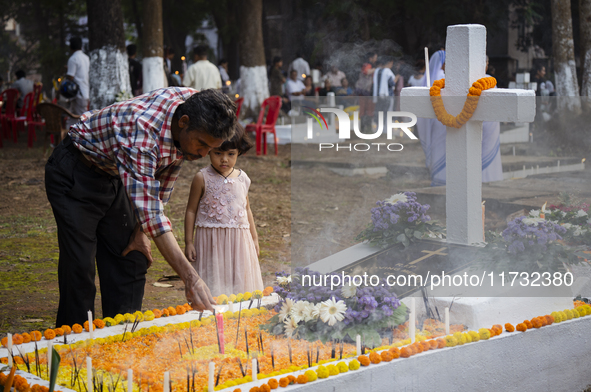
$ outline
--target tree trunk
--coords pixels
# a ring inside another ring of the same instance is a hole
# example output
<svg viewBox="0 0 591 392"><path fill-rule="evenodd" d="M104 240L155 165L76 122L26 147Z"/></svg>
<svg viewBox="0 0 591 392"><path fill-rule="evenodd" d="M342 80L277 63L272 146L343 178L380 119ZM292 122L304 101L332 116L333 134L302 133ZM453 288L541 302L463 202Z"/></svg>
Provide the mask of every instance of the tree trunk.
<svg viewBox="0 0 591 392"><path fill-rule="evenodd" d="M269 95L267 74L264 50L262 28L262 0L243 0L241 5L243 10L240 20L241 24L240 47L240 59L241 95L244 99L243 105L246 110L256 111L262 103Z"/></svg>
<svg viewBox="0 0 591 392"><path fill-rule="evenodd" d="M570 0L551 0L552 24L552 41L554 64L556 87L556 92L558 96L578 97L579 93L577 78L575 61ZM558 102L561 110L567 109L573 111L580 110L580 100L573 98L571 99L559 99Z"/></svg>
<svg viewBox="0 0 591 392"><path fill-rule="evenodd" d="M144 57L142 65L143 75L143 94L165 86L165 79L163 59L163 32L162 9L162 0L145 0L143 4L143 25L142 29L143 35L143 53Z"/></svg>
<svg viewBox="0 0 591 392"><path fill-rule="evenodd" d="M579 0L580 47L581 47L580 55L582 70L582 81L581 96L591 96L591 0Z"/></svg>
<svg viewBox="0 0 591 392"><path fill-rule="evenodd" d="M122 94L131 98L131 89L129 76L127 56L125 52L125 41L121 0L105 0L101 1L87 0L88 23L89 33L90 67L89 77L90 85L90 109L100 109L115 102L117 95Z"/></svg>

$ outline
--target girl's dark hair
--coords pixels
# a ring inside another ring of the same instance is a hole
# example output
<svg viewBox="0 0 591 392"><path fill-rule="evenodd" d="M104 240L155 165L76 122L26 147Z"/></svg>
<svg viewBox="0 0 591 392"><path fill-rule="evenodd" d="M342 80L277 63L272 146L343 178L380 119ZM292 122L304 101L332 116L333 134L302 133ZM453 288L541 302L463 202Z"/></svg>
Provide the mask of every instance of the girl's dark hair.
<svg viewBox="0 0 591 392"><path fill-rule="evenodd" d="M239 155L242 155L248 151L253 147L253 143L249 139L243 127L240 123L236 122L234 129L235 132L233 137L222 144L218 149L221 151L228 151L232 149L236 149L239 151Z"/></svg>

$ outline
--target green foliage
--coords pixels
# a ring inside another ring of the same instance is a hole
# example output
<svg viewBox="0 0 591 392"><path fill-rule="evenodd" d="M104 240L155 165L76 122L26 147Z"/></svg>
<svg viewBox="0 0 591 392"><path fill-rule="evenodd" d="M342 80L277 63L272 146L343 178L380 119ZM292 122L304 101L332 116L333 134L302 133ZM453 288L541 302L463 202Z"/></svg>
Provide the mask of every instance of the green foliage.
<svg viewBox="0 0 591 392"><path fill-rule="evenodd" d="M53 347L52 350L52 360L50 372L49 387L49 392L54 392L55 386L56 384L59 367L61 360L61 358L57 351Z"/></svg>

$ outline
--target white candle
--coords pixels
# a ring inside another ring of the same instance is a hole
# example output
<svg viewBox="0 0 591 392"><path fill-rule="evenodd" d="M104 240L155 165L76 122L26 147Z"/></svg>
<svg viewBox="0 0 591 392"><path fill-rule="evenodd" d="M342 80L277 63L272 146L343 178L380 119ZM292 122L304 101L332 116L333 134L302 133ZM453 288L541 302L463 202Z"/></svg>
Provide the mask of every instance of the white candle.
<svg viewBox="0 0 591 392"><path fill-rule="evenodd" d="M208 377L209 377L208 382L208 392L213 392L214 390L214 380L215 364L214 362L210 362L209 364Z"/></svg>
<svg viewBox="0 0 591 392"><path fill-rule="evenodd" d="M429 60L428 52L428 48L426 47L424 48L425 52L425 74L427 85L427 87L431 87L430 80Z"/></svg>
<svg viewBox="0 0 591 392"><path fill-rule="evenodd" d="M88 314L89 330L90 338L92 341L93 337L93 320L92 313L89 309Z"/></svg>
<svg viewBox="0 0 591 392"><path fill-rule="evenodd" d="M410 301L410 305L409 326L409 333L411 341L411 343L415 343L415 316L416 318L415 311L415 298L411 298Z"/></svg>
<svg viewBox="0 0 591 392"><path fill-rule="evenodd" d="M164 373L164 377L163 392L170 392L170 376L168 371Z"/></svg>
<svg viewBox="0 0 591 392"><path fill-rule="evenodd" d="M361 339L360 335L357 335L356 338L356 348L357 356L360 356L361 354Z"/></svg>
<svg viewBox="0 0 591 392"><path fill-rule="evenodd" d="M445 331L446 335L449 335L450 333L450 328L449 311L449 307L446 307L445 310Z"/></svg>
<svg viewBox="0 0 591 392"><path fill-rule="evenodd" d="M132 392L133 386L133 371L132 369L128 369L127 380L127 388L128 392Z"/></svg>
<svg viewBox="0 0 591 392"><path fill-rule="evenodd" d="M93 392L94 388L93 387L92 365L92 361L90 357L88 357L86 358L87 362L87 391L92 392Z"/></svg>
<svg viewBox="0 0 591 392"><path fill-rule="evenodd" d="M51 374L52 356L52 352L53 348L52 346L52 342L50 342L48 343L47 354L47 364L48 374Z"/></svg>
<svg viewBox="0 0 591 392"><path fill-rule="evenodd" d="M229 303L229 310L230 312L234 312L234 308L233 303L231 300Z"/></svg>
<svg viewBox="0 0 591 392"><path fill-rule="evenodd" d="M7 336L7 341L8 359L8 366L11 367L13 366L12 355L12 334L8 333Z"/></svg>
<svg viewBox="0 0 591 392"><path fill-rule="evenodd" d="M253 358L252 361L252 377L253 381L257 381L258 380L257 375L258 371L257 367L257 363L256 358Z"/></svg>

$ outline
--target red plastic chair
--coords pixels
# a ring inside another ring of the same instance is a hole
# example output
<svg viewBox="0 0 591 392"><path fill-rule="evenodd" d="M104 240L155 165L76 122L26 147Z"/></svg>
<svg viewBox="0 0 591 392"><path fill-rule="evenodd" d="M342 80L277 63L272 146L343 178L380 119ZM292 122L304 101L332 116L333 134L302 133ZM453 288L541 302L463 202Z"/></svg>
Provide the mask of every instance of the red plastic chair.
<svg viewBox="0 0 591 392"><path fill-rule="evenodd" d="M10 88L3 91L0 95L0 99L2 100L3 104L4 113L0 113L0 122L4 138L10 138L10 121L15 118L16 110L16 106L19 94L17 89Z"/></svg>
<svg viewBox="0 0 591 392"><path fill-rule="evenodd" d="M28 127L28 146L29 148L33 146L33 142L37 140L35 128L37 126L42 128L45 124L42 118L38 114L36 109L38 104L42 86L41 84L35 84L33 92L27 94L23 101L23 106L21 110L20 116L11 120L14 140L16 144L18 140L18 130L19 124L23 124L23 130Z"/></svg>
<svg viewBox="0 0 591 392"><path fill-rule="evenodd" d="M243 105L244 99L245 98L240 98L236 100L235 102L236 106L237 104L236 117L239 118L240 113L242 105Z"/></svg>
<svg viewBox="0 0 591 392"><path fill-rule="evenodd" d="M274 135L275 151L275 155L278 155L278 143L275 126L281 107L281 98L278 96L271 96L264 101L260 110L258 119L256 124L250 124L246 126L246 132L256 132L256 154L261 156L261 143L263 143L263 153L267 155L267 140L266 133L271 133ZM268 111L264 125L263 120L265 116L265 112L268 107Z"/></svg>

